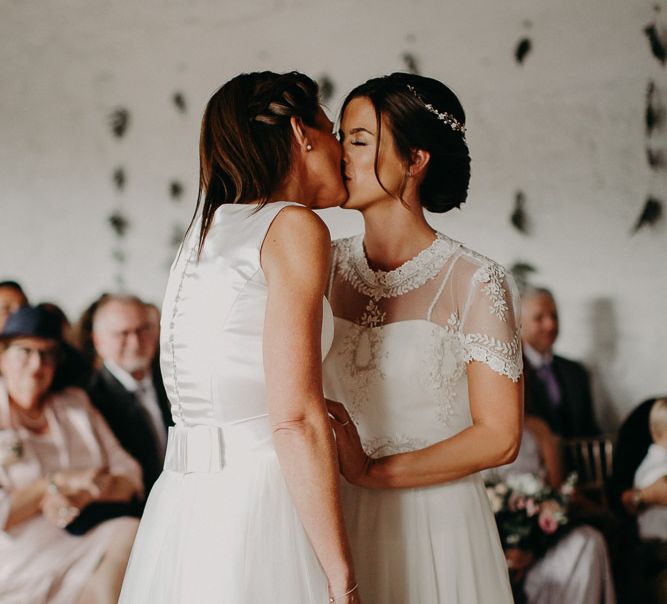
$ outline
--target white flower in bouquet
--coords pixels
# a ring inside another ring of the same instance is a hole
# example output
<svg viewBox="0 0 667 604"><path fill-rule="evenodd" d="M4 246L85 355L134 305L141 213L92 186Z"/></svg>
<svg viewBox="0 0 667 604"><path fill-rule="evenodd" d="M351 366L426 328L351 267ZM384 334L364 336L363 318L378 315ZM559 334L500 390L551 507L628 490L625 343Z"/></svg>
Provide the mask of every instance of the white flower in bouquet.
<svg viewBox="0 0 667 604"><path fill-rule="evenodd" d="M529 473L523 474L511 474L507 477L506 482L509 489L515 492L528 496L534 496L540 494L540 492L544 490L544 484L540 477Z"/></svg>
<svg viewBox="0 0 667 604"><path fill-rule="evenodd" d="M12 430L6 429L4 430L0 430L0 466L8 466L19 461L22 457L23 451L22 443L17 433Z"/></svg>

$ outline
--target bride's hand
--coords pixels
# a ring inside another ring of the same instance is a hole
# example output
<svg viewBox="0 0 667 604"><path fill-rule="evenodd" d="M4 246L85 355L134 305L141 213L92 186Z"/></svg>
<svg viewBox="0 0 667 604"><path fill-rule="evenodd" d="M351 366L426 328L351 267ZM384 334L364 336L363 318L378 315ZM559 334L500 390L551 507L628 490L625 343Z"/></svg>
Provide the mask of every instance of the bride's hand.
<svg viewBox="0 0 667 604"><path fill-rule="evenodd" d="M372 459L368 457L363 449L358 432L344 405L338 402L327 400L328 411L331 417L331 424L334 430L336 438L336 445L338 450L340 470L345 479L352 484L361 484L372 463Z"/></svg>

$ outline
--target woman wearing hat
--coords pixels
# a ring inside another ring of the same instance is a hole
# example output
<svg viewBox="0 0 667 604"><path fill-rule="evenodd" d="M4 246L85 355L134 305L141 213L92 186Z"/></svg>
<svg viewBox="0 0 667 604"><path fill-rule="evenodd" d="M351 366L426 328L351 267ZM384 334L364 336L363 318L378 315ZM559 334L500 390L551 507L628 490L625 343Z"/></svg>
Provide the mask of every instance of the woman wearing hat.
<svg viewBox="0 0 667 604"><path fill-rule="evenodd" d="M0 334L0 522L0 601L28 603L54 602L116 602L137 524L136 518L119 515L142 490L140 467L120 446L100 415L91 405L85 393L77 388L54 389L55 374L63 368L70 348L63 342L59 321L45 309L26 306L11 314Z"/></svg>

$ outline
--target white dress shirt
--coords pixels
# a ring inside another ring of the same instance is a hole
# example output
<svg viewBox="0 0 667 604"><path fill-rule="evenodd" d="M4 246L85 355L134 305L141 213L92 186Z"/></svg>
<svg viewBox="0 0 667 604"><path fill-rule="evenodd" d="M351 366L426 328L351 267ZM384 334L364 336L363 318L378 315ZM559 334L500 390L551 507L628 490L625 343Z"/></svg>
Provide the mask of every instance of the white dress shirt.
<svg viewBox="0 0 667 604"><path fill-rule="evenodd" d="M105 366L109 371L128 391L133 393L147 413L152 425L155 434L157 438L157 445L160 456L164 457L166 451L167 437L162 413L158 401L156 390L150 372L142 380L138 381L129 373L117 365L111 362L105 362Z"/></svg>
<svg viewBox="0 0 667 604"><path fill-rule="evenodd" d="M528 344L524 342L523 345L523 353L533 369L538 369L543 366L552 363L553 359L553 354L549 352L542 354L533 348Z"/></svg>

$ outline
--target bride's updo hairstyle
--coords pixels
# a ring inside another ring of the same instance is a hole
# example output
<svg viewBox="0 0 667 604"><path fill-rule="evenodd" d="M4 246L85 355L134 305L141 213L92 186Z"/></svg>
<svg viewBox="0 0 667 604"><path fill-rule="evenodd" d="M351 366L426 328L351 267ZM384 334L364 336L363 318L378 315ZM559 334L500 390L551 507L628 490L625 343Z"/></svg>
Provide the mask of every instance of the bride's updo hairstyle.
<svg viewBox="0 0 667 604"><path fill-rule="evenodd" d="M194 221L203 199L201 230L199 236L199 253L201 251L215 211L223 204L257 202L261 207L283 183L290 169L292 158L292 131L289 118L296 117L309 127L317 127L316 118L318 111L318 85L310 78L297 72L281 74L266 71L238 75L223 85L209 100L202 119L199 150L200 154L200 168L199 191Z"/></svg>
<svg viewBox="0 0 667 604"><path fill-rule="evenodd" d="M465 136L465 113L456 95L446 85L435 79L407 73L393 73L387 76L371 79L350 92L343 104L341 115L350 101L360 97L366 98L374 105L377 121L378 143L376 147L375 172L378 176L378 156L382 131L383 116L392 136L397 153L407 167L398 195L401 200L407 183L407 170L413 149L421 149L430 152L430 160L419 191L422 206L431 212L442 213L458 207L466 201L470 177L470 158ZM384 189L389 195L395 194Z"/></svg>

